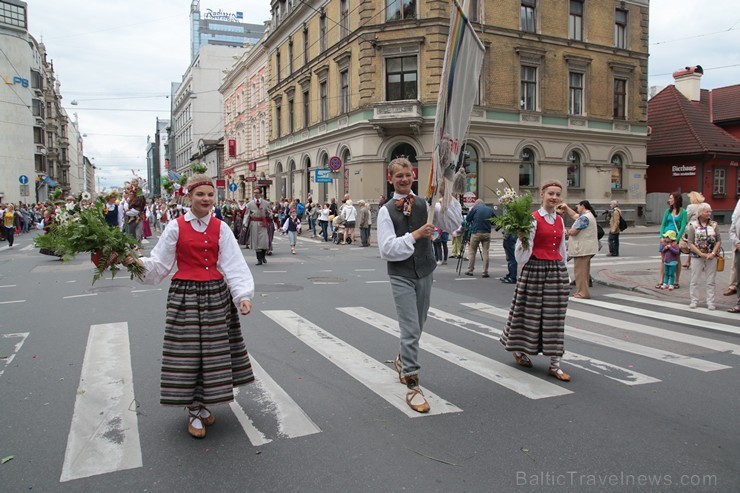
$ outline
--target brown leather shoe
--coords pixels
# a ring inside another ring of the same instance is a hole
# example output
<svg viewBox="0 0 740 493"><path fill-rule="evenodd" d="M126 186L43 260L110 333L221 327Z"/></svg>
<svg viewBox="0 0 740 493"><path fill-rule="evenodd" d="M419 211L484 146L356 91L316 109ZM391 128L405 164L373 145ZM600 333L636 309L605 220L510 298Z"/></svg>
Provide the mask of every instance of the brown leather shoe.
<svg viewBox="0 0 740 493"><path fill-rule="evenodd" d="M517 355L513 353L512 353L514 357L517 364L524 367L531 368L532 368L533 365L531 360L530 360L526 354Z"/></svg>
<svg viewBox="0 0 740 493"><path fill-rule="evenodd" d="M563 371L560 367L552 366L550 366L548 371L549 375L553 376L559 380L567 382L571 379L569 375Z"/></svg>
<svg viewBox="0 0 740 493"><path fill-rule="evenodd" d="M419 383L418 375L414 375L406 377L408 390L406 396L406 401L410 408L419 413L426 413L430 411L430 406L425 398L420 386Z"/></svg>
<svg viewBox="0 0 740 493"><path fill-rule="evenodd" d="M194 412L189 410L188 433L195 438L204 438L206 435L206 430L204 426L201 426L201 428L197 428L193 426L194 421L198 420L203 423L197 411Z"/></svg>
<svg viewBox="0 0 740 493"><path fill-rule="evenodd" d="M202 423L206 426L210 426L214 424L215 422L215 416L207 407L203 406L201 406L199 412L200 418ZM203 417L203 411L204 410L209 413L207 417Z"/></svg>
<svg viewBox="0 0 740 493"><path fill-rule="evenodd" d="M722 294L725 296L729 296L737 294L737 289L735 288L729 288Z"/></svg>

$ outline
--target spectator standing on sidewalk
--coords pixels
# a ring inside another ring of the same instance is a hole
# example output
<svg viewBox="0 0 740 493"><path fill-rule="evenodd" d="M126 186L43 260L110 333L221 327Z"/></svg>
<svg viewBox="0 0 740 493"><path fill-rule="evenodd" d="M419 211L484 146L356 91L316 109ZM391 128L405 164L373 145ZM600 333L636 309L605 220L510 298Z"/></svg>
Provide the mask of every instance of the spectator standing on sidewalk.
<svg viewBox="0 0 740 493"><path fill-rule="evenodd" d="M705 202L705 197L701 193L694 191L690 191L688 195L690 203L686 208L686 213L687 217L686 222L687 226L689 224L697 218L698 210L698 205ZM688 269L690 268L691 259L691 255L688 255L687 261L683 266L683 268ZM686 232L680 239L687 240Z"/></svg>
<svg viewBox="0 0 740 493"><path fill-rule="evenodd" d="M590 267L591 259L598 251L598 238L597 225L594 211L588 200L582 200L577 207L577 212L573 210L566 204L562 204L561 210L567 211L575 221L568 231L568 255L573 258L576 291L573 295L574 298L590 299L589 285L590 281Z"/></svg>
<svg viewBox="0 0 740 493"><path fill-rule="evenodd" d="M736 247L733 251L734 260L731 265L732 265L731 272L730 283L727 289L723 294L725 296L730 296L737 294L738 274L738 270L736 266L738 258L738 251ZM738 218L740 218L740 198L737 203L733 213L731 217L731 232L734 226L737 222ZM736 239L735 243L738 241Z"/></svg>
<svg viewBox="0 0 740 493"><path fill-rule="evenodd" d="M621 210L618 206L618 202L616 200L612 200L610 204L610 228L608 237L609 255L612 256L619 256L619 248L620 230L619 225L622 214Z"/></svg>
<svg viewBox="0 0 740 493"><path fill-rule="evenodd" d="M682 206L682 197L680 192L676 191L670 194L668 198L668 207L664 213L659 235L660 239L669 230L676 231L676 238L682 238L684 234L687 224L687 215L686 211ZM681 269L680 252L677 267L675 289L679 288ZM657 289L662 283L664 275L663 263L661 260L660 273L660 281L656 287Z"/></svg>
<svg viewBox="0 0 740 493"><path fill-rule="evenodd" d="M371 220L371 214L369 204L363 200L358 201L359 208L357 226L360 231L361 246L366 247L370 246Z"/></svg>
<svg viewBox="0 0 740 493"><path fill-rule="evenodd" d="M495 217L494 209L483 203L483 199L477 199L473 207L468 213L466 217L466 221L470 227L471 232L469 252L469 262L467 270L465 274L469 276L473 276L477 252L480 244L483 257L483 278L488 278L490 238L492 225L490 219Z"/></svg>
<svg viewBox="0 0 740 493"><path fill-rule="evenodd" d="M738 213L740 208L740 200L739 200L733 215L733 220L730 229L730 244L732 247L734 257L733 266L733 271L736 275L740 270L740 213ZM733 313L740 313L740 295L739 295L735 306L727 311ZM736 276L735 280L736 283Z"/></svg>
<svg viewBox="0 0 740 493"><path fill-rule="evenodd" d="M699 300L699 284L702 273L704 273L706 289L707 309L715 310L715 284L717 264L716 256L721 246L721 238L716 222L711 220L712 210L710 205L702 202L699 206L697 219L688 225L687 230L689 248L692 256L694 265L691 271L690 296L691 300L689 307L696 308Z"/></svg>

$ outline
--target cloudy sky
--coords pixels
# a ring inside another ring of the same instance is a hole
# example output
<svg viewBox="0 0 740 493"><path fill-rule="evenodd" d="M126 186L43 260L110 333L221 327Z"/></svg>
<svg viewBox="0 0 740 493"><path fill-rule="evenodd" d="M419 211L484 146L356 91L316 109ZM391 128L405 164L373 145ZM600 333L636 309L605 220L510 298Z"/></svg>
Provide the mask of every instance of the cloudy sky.
<svg viewBox="0 0 740 493"><path fill-rule="evenodd" d="M94 159L102 186L118 186L132 175L131 169L145 175L145 152L148 135L153 137L156 117L168 120L170 83L181 79L190 62L188 29L190 0L128 0L119 2L99 0L28 0L29 31L39 40L43 40L60 82L64 105L70 115L77 113L81 130L85 135L85 154ZM688 65L701 64L705 70L701 87L709 89L740 83L740 12L737 8L737 0L652 0L650 16L650 86L664 86L672 83L671 73ZM244 13L244 22L260 24L269 18L269 0L201 0L201 13L209 9Z"/></svg>

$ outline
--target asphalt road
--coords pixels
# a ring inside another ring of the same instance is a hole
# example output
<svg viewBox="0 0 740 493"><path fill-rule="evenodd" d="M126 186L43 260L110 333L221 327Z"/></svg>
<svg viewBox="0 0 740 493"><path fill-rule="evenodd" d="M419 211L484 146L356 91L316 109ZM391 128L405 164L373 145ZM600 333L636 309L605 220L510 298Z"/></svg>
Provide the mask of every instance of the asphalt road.
<svg viewBox="0 0 740 493"><path fill-rule="evenodd" d="M93 267L86 258L63 264L30 248L30 236L20 236L12 250L0 249L0 491L107 491L111 492L296 491L447 491L451 492L554 491L736 491L740 480L739 372L740 340L737 318L723 312L689 311L685 306L599 284L592 289L593 301L570 302L563 367L574 379L566 384L546 375L547 359L535 357L533 370L519 369L498 341L514 288L496 280L505 273L499 240L492 250L491 278L469 277L456 275L454 259L436 271L430 316L422 339L421 382L432 402L432 414L418 415L407 409L390 361L398 351L394 307L384 266L375 247L340 246L299 238L298 255L290 255L285 237L276 237L274 255L258 268L251 250L244 251L257 282L253 313L242 318L242 327L259 381L241 389L233 405L213 408L218 419L203 441L187 435L185 411L159 406L159 370L167 285L144 286L122 275L90 285ZM654 235L623 237L621 264L650 265ZM593 262L612 262L602 255Z"/></svg>

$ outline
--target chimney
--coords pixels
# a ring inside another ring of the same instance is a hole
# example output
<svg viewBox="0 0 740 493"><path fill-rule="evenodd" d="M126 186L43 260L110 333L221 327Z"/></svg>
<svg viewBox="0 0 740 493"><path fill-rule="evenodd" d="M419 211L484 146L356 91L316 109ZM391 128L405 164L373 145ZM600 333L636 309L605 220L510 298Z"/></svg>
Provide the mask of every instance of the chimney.
<svg viewBox="0 0 740 493"><path fill-rule="evenodd" d="M689 101L700 101L701 90L700 81L704 69L699 65L692 67L687 67L683 70L672 73L675 81L675 86Z"/></svg>

